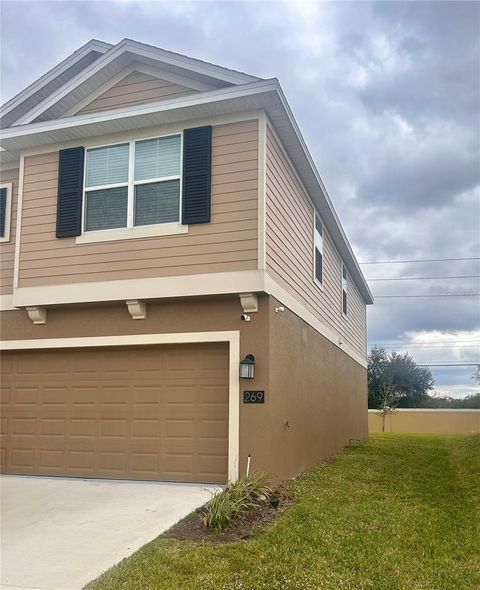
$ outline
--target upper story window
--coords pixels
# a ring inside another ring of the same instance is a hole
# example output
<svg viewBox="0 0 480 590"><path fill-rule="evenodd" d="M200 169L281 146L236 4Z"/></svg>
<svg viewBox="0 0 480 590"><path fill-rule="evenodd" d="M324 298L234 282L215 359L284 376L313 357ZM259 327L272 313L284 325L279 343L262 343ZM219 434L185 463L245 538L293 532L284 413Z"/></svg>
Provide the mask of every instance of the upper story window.
<svg viewBox="0 0 480 590"><path fill-rule="evenodd" d="M10 183L0 184L0 242L5 242L9 241L10 237L10 220L11 204L12 184Z"/></svg>
<svg viewBox="0 0 480 590"><path fill-rule="evenodd" d="M91 231L132 227L176 222L180 221L180 205L181 135L174 135L89 149L86 152L86 164L84 210L84 231Z"/></svg>
<svg viewBox="0 0 480 590"><path fill-rule="evenodd" d="M321 286L323 279L323 225L318 215L315 213L314 232L314 275L316 280Z"/></svg>
<svg viewBox="0 0 480 590"><path fill-rule="evenodd" d="M348 308L347 291L348 281L347 274L347 270L344 264L342 262L342 311L343 315L347 315Z"/></svg>

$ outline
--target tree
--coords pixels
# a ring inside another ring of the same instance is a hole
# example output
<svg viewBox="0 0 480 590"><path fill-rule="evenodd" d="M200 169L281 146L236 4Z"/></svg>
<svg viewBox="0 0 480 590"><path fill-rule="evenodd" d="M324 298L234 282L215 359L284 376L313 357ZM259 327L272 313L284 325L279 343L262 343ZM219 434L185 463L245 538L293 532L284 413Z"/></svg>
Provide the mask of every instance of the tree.
<svg viewBox="0 0 480 590"><path fill-rule="evenodd" d="M379 413L382 417L382 432L385 432L386 420L387 416L394 413L397 405L395 401L396 396L395 393L395 389L390 379L386 381L380 385L380 392L382 397L382 401L378 407Z"/></svg>
<svg viewBox="0 0 480 590"><path fill-rule="evenodd" d="M449 396L429 396L425 399L415 406L419 408L434 409L442 408L447 409L480 409L480 393L475 393L460 398L456 398Z"/></svg>
<svg viewBox="0 0 480 590"><path fill-rule="evenodd" d="M479 365L476 370L472 377L476 383L480 384L480 365Z"/></svg>
<svg viewBox="0 0 480 590"><path fill-rule="evenodd" d="M391 402L399 407L414 407L424 400L428 398L428 391L433 388L434 380L430 370L425 367L419 367L408 353L398 353L394 351L389 354L381 347L375 347L370 351L368 363L368 408L379 408L384 398L386 386L392 398Z"/></svg>

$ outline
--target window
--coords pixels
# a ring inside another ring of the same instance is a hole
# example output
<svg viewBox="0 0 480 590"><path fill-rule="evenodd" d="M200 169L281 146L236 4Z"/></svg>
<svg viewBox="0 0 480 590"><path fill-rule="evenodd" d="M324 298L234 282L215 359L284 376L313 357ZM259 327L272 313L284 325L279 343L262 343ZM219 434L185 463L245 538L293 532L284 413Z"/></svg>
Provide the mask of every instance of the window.
<svg viewBox="0 0 480 590"><path fill-rule="evenodd" d="M0 184L0 242L8 242L10 238L10 222L11 204L12 184L10 183Z"/></svg>
<svg viewBox="0 0 480 590"><path fill-rule="evenodd" d="M342 312L346 317L348 308L347 297L347 284L348 286L347 277L347 270L344 264L342 262Z"/></svg>
<svg viewBox="0 0 480 590"><path fill-rule="evenodd" d="M176 135L89 149L86 153L86 162L84 212L84 232L168 223L178 223L180 218L180 193L181 135Z"/></svg>
<svg viewBox="0 0 480 590"><path fill-rule="evenodd" d="M179 221L180 205L180 136L168 137L137 142L135 154L135 204L134 225L142 225L175 222Z"/></svg>
<svg viewBox="0 0 480 590"><path fill-rule="evenodd" d="M316 280L321 284L323 279L323 226L318 215L315 214L314 239L314 275Z"/></svg>

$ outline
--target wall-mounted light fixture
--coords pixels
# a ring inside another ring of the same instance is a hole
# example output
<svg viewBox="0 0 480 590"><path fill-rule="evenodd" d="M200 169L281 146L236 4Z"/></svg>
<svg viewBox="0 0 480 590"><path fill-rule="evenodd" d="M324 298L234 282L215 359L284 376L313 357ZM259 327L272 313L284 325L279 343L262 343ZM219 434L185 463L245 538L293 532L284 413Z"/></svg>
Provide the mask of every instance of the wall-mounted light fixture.
<svg viewBox="0 0 480 590"><path fill-rule="evenodd" d="M255 376L255 357L251 354L247 354L244 359L244 360L240 362L240 378L247 379L253 379Z"/></svg>

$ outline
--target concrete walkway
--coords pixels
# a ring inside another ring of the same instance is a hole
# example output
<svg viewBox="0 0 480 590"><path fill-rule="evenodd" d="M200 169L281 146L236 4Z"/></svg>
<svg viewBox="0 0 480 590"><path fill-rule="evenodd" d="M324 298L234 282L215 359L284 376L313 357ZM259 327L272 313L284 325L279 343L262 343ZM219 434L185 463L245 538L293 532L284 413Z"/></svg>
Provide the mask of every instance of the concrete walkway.
<svg viewBox="0 0 480 590"><path fill-rule="evenodd" d="M156 537L190 512L210 499L215 487L196 484L184 484L38 477L2 476L0 480L1 502L1 590L77 590L122 559Z"/></svg>

